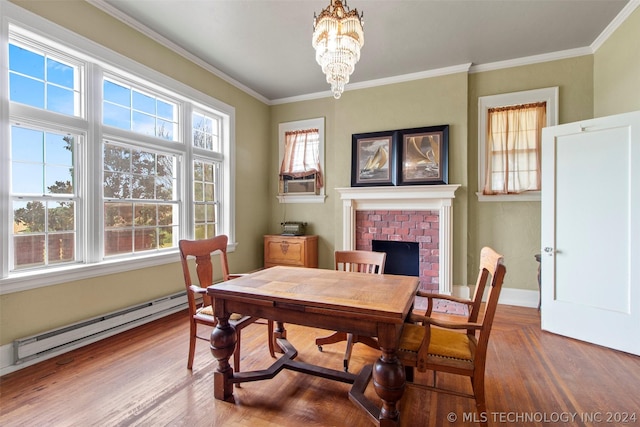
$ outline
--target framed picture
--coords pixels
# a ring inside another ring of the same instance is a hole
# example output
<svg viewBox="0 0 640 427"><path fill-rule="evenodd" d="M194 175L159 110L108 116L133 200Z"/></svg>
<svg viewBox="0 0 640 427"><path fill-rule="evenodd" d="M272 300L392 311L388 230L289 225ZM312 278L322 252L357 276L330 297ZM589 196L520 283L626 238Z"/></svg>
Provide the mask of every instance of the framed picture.
<svg viewBox="0 0 640 427"><path fill-rule="evenodd" d="M410 129L399 130L399 158L400 162L399 185L442 184L448 184L448 143L449 125L436 126Z"/></svg>
<svg viewBox="0 0 640 427"><path fill-rule="evenodd" d="M364 186L376 186L395 185L396 181L396 156L396 132L392 131L357 134L352 134L352 162L351 187Z"/></svg>

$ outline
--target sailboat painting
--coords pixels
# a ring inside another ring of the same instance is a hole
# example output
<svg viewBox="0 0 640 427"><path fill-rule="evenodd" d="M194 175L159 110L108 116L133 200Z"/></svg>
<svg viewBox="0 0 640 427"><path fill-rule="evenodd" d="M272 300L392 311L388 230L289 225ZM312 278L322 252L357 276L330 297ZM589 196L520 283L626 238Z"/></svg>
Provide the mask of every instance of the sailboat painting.
<svg viewBox="0 0 640 427"><path fill-rule="evenodd" d="M401 131L402 138L401 153L401 168L400 185L417 184L447 184L447 171L448 125L427 128L411 129Z"/></svg>
<svg viewBox="0 0 640 427"><path fill-rule="evenodd" d="M395 161L394 140L392 132L363 134L353 135L352 170L352 186L381 185L394 185L394 174L395 168L393 162Z"/></svg>

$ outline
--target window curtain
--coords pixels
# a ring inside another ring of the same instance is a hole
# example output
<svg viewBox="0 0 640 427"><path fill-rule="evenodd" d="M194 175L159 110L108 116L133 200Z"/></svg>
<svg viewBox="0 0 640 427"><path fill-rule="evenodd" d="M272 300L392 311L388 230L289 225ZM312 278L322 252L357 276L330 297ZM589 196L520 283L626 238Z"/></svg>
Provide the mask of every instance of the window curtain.
<svg viewBox="0 0 640 427"><path fill-rule="evenodd" d="M297 178L302 178L311 176L315 174L316 184L317 189L322 188L323 184L323 179L319 161L319 129L310 129L285 132L284 154L280 170L280 179L282 180L286 176Z"/></svg>
<svg viewBox="0 0 640 427"><path fill-rule="evenodd" d="M487 119L485 185L482 193L486 195L498 194L521 193L527 191L536 191L541 189L541 132L546 123L546 102L537 103L495 108L488 109Z"/></svg>

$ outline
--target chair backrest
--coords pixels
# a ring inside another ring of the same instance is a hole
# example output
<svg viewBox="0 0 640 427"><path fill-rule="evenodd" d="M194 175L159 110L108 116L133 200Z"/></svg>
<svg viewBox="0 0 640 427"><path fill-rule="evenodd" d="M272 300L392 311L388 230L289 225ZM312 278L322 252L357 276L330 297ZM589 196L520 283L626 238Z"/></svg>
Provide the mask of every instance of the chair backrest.
<svg viewBox="0 0 640 427"><path fill-rule="evenodd" d="M484 309L484 315L482 319L482 325L478 338L476 355L484 355L479 358L481 363L484 363L489 337L506 271L503 256L499 254L489 247L484 247L481 251L479 272L474 303L470 317L475 316L472 322L476 322L483 294L488 282L489 286ZM478 305L477 310L475 307L476 301ZM488 281L491 277L491 282Z"/></svg>
<svg viewBox="0 0 640 427"><path fill-rule="evenodd" d="M229 279L229 272L227 256L227 246L228 238L225 234L208 239L198 240L179 240L179 246L180 254L185 284L187 291L190 311L195 312L196 308L196 303L194 293L192 287L192 267L190 267L189 259L195 258L195 276L198 280L198 287L205 288L213 284L214 272L212 261L212 254L219 253L219 257L221 265L222 280L225 281ZM202 294L204 301L204 305L211 305L211 298L205 293Z"/></svg>
<svg viewBox="0 0 640 427"><path fill-rule="evenodd" d="M335 251L335 269L338 270L367 273L372 274L383 274L386 257L386 252L379 252L356 250L350 251Z"/></svg>
<svg viewBox="0 0 640 427"><path fill-rule="evenodd" d="M489 247L484 247L480 253L479 269L474 294L472 299L473 303L469 312L468 321L471 322L476 322L479 316L484 295L489 278L492 277L495 271L498 258L502 258L502 256Z"/></svg>

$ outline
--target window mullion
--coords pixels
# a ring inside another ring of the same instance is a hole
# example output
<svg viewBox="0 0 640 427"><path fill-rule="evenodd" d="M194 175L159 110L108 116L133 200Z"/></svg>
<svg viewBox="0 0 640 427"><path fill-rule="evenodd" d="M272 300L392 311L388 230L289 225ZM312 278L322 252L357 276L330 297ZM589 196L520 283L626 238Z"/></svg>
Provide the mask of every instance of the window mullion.
<svg viewBox="0 0 640 427"><path fill-rule="evenodd" d="M184 145L185 155L180 158L178 164L178 176L179 182L178 189L181 193L177 199L181 201L180 210L181 215L180 226L180 238L191 239L195 238L193 232L195 225L193 196L193 167L194 155L192 123L193 106L189 103L181 103L181 109L180 140Z"/></svg>
<svg viewBox="0 0 640 427"><path fill-rule="evenodd" d="M4 278L8 276L9 272L11 229L12 230L10 208L11 203L9 198L10 190L10 160L8 150L2 149L0 152L0 252L0 277ZM0 64L0 95L0 123L4 124L9 122L9 90L8 65L5 65L5 58L8 58L8 20L2 19L0 22ZM10 139L10 126L0 126L0 141L4 141L8 142Z"/></svg>
<svg viewBox="0 0 640 427"><path fill-rule="evenodd" d="M87 106L87 117L89 124L87 139L83 152L85 156L82 163L86 168L83 172L84 196L83 210L85 221L82 231L85 245L85 258L87 263L98 263L104 258L104 250L102 226L104 222L104 211L102 207L102 180L103 160L102 139L103 139L101 122L102 110L102 82L103 70L97 64L89 64L87 68L86 89L85 101Z"/></svg>

